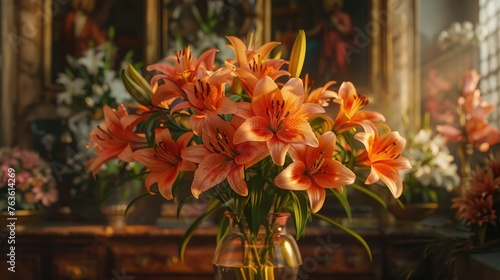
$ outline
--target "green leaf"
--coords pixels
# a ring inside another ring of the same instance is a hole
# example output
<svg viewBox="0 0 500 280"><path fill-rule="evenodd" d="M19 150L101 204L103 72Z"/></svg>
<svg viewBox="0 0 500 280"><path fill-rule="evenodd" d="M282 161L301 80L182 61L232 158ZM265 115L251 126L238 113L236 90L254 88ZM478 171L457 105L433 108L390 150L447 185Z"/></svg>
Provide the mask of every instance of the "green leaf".
<svg viewBox="0 0 500 280"><path fill-rule="evenodd" d="M291 212L293 217L296 230L296 239L299 239L304 234L307 223L309 216L309 199L305 191L289 191L290 195L292 199L291 204Z"/></svg>
<svg viewBox="0 0 500 280"><path fill-rule="evenodd" d="M359 234L352 230L346 227L334 220L321 214L317 213L313 214L319 218L337 227L342 230L343 230L358 240L363 246L367 252L369 257L370 261L373 261L373 257L369 246L365 240Z"/></svg>
<svg viewBox="0 0 500 280"><path fill-rule="evenodd" d="M193 199L193 196L191 195L186 195L188 196L184 196L177 204L177 214L176 212L177 217L175 218L179 219L181 211L184 205L192 199Z"/></svg>
<svg viewBox="0 0 500 280"><path fill-rule="evenodd" d="M428 192L429 198L431 203L432 202L438 202L438 196L436 191L431 189Z"/></svg>
<svg viewBox="0 0 500 280"><path fill-rule="evenodd" d="M254 176L247 182L249 186L249 192L248 196L250 197L245 213L249 227L250 232L253 237L257 237L259 229L264 220L267 216L269 212L269 208L266 204L266 198L264 195L264 184L263 179L258 176Z"/></svg>
<svg viewBox="0 0 500 280"><path fill-rule="evenodd" d="M236 220L239 221L240 221L242 216L243 216L245 208L247 205L250 198L250 195L244 196L242 196L235 194L234 199L235 197L234 204L234 209L231 210L234 212Z"/></svg>
<svg viewBox="0 0 500 280"><path fill-rule="evenodd" d="M359 185L357 184L352 184L352 187L357 190L367 195L372 198L380 204L386 209L387 209L387 204L378 194L367 188Z"/></svg>
<svg viewBox="0 0 500 280"><path fill-rule="evenodd" d="M184 253L187 245L192 237L192 236L194 232L202 222L206 220L208 217L214 213L222 206L220 201L216 199L215 199L210 202L206 211L195 220L193 222L188 228L185 232L181 238L179 246L179 256L182 263L184 260Z"/></svg>
<svg viewBox="0 0 500 280"><path fill-rule="evenodd" d="M350 204L347 198L347 192L345 191L341 193L341 192L337 190L332 188L331 191L339 201L343 207L346 212L348 218L350 219L352 218L352 214Z"/></svg>
<svg viewBox="0 0 500 280"><path fill-rule="evenodd" d="M149 146L153 146L155 142L155 129L157 125L157 120L154 118L152 118L147 121L145 129L146 138Z"/></svg>
<svg viewBox="0 0 500 280"><path fill-rule="evenodd" d="M102 204L109 196L114 191L115 191L118 186L119 185L113 185L111 188L106 191L97 204L93 211L93 214L91 215L95 215Z"/></svg>
<svg viewBox="0 0 500 280"><path fill-rule="evenodd" d="M225 216L224 216L220 222L218 228L216 239L216 244L219 244L220 240L229 232L229 218Z"/></svg>
<svg viewBox="0 0 500 280"><path fill-rule="evenodd" d="M127 214L129 210L134 203L143 198L149 196L153 195L148 192L145 193L141 194L132 200L127 206L125 212L125 217L127 217Z"/></svg>

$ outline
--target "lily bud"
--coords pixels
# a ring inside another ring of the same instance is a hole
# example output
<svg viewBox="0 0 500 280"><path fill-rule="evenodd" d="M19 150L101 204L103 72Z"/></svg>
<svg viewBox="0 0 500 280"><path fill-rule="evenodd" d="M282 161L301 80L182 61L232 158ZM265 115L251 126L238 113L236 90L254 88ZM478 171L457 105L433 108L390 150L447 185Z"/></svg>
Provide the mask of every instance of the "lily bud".
<svg viewBox="0 0 500 280"><path fill-rule="evenodd" d="M151 105L151 98L153 94L152 90L150 85L130 63L125 71L125 69L121 71L121 77L125 87L132 97L139 103L143 105Z"/></svg>
<svg viewBox="0 0 500 280"><path fill-rule="evenodd" d="M299 31L292 48L289 65L289 71L292 77L299 78L303 67L306 51L306 38L305 31L301 29Z"/></svg>

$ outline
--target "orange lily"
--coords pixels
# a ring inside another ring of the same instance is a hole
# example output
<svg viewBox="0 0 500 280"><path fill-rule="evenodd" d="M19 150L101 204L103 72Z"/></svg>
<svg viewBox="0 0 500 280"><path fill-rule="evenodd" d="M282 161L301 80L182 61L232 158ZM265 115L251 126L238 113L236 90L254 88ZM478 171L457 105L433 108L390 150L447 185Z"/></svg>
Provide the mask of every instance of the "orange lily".
<svg viewBox="0 0 500 280"><path fill-rule="evenodd" d="M265 77L256 84L254 95L252 99L250 114L243 116L246 120L238 129L235 133L234 138L234 143L239 144L247 141L266 142L268 148L274 163L280 166L284 164L286 154L291 144L302 144L317 147L319 143L310 125L307 120L307 116L317 113L325 113L324 108L317 104L308 103L304 103L304 88L300 79L292 78L280 90L274 81L270 77Z"/></svg>
<svg viewBox="0 0 500 280"><path fill-rule="evenodd" d="M463 139L462 132L461 130L449 125L438 125L437 127L436 125L436 130L443 136L444 136L447 142L455 142L460 141Z"/></svg>
<svg viewBox="0 0 500 280"><path fill-rule="evenodd" d="M356 177L354 173L338 161L332 158L335 150L336 137L333 132L329 131L319 137L319 146L315 148L303 145L294 145L290 148L289 153L294 162L285 168L274 180L277 187L290 190L306 190L308 194L313 213L318 212L322 207L324 203L326 195L325 188L338 188L342 190L343 186L354 183Z"/></svg>
<svg viewBox="0 0 500 280"><path fill-rule="evenodd" d="M225 94L225 83L231 71L229 68L222 68L211 75L206 76L202 79L198 79L195 83L186 84L183 88L187 95L188 101L181 102L171 108L171 113L175 112L182 109L191 108L196 112L189 118L190 126L195 134L200 135L203 126L205 122L205 116L207 112L212 112L218 114L234 114L238 109L235 103L228 98Z"/></svg>
<svg viewBox="0 0 500 280"><path fill-rule="evenodd" d="M141 120L141 116L133 116L128 114L123 105L118 107L118 111L113 110L107 105L103 106L104 116L104 123L100 124L90 135L91 140L89 144L94 143L93 147L98 156L89 160L86 165L87 170L92 170L94 177L99 170L102 164L108 161L116 158L128 162L132 162L133 158L132 154L134 150L147 146L147 142L144 136L133 133L136 123Z"/></svg>
<svg viewBox="0 0 500 280"><path fill-rule="evenodd" d="M158 183L158 188L161 195L167 199L173 199L172 187L176 179L181 171L194 171L196 168L196 164L182 159L180 155L182 150L187 146L194 134L190 132L182 134L176 141L173 140L171 135L169 129L163 129L158 131L155 138L156 147L137 150L133 154L133 158L145 166L151 171L147 176L145 180L145 185L149 193L150 192L150 188L153 184Z"/></svg>
<svg viewBox="0 0 500 280"><path fill-rule="evenodd" d="M475 117L468 120L466 126L467 136L469 143L473 144L475 148L482 152L488 151L492 145L500 142L500 131L495 127L491 126L487 120L483 118L475 118Z"/></svg>
<svg viewBox="0 0 500 280"><path fill-rule="evenodd" d="M465 72L462 76L462 95L466 97L475 93L480 79L480 75L474 70L473 70Z"/></svg>
<svg viewBox="0 0 500 280"><path fill-rule="evenodd" d="M381 114L377 112L367 111L361 109L367 105L368 105L369 101L365 95L358 94L353 84L349 82L343 82L339 89L338 98L333 101L339 104L340 108L336 118L333 132L340 133L358 126L362 126L366 130L374 130L374 123L378 121L385 121L385 117Z"/></svg>
<svg viewBox="0 0 500 280"><path fill-rule="evenodd" d="M215 68L214 62L217 49L210 49L201 54L199 58L193 56L189 46L184 49L179 51L175 56L168 56L165 60L169 63L158 63L147 66L147 71L158 71L159 73L152 78L150 82L152 87L156 86L160 79L168 79L175 83L179 87L180 87L187 83L195 80L198 76L200 72L210 72Z"/></svg>
<svg viewBox="0 0 500 280"><path fill-rule="evenodd" d="M310 92L309 84L310 84L309 76L306 73L304 80L305 102L311 103L315 103L325 107L329 106L329 101L335 98L339 97L337 93L328 89L332 86L337 82L333 81L328 82L322 87L317 88Z"/></svg>
<svg viewBox="0 0 500 280"><path fill-rule="evenodd" d="M467 142L472 144L475 148L482 152L488 151L491 146L495 144L500 142L500 131L496 128L490 125L486 119L481 117L480 118L474 117L470 117L467 121L465 125L465 129L467 137ZM436 127L438 132L446 138L447 142L455 142L462 141L464 138L463 134L461 130L449 125L440 125Z"/></svg>
<svg viewBox="0 0 500 280"><path fill-rule="evenodd" d="M237 126L241 121L235 116L230 124L215 114L211 113L206 113L207 123L203 128L202 137L203 145L190 146L185 148L182 152L182 158L189 161L199 164L195 172L191 188L193 196L198 198L200 194L209 189L222 182L227 178L228 183L233 190L240 195L245 196L249 193L244 177L244 173L245 169L253 165L268 155L268 151L264 143L254 142L244 142L233 145L233 139Z"/></svg>
<svg viewBox="0 0 500 280"><path fill-rule="evenodd" d="M458 104L467 116L472 116L480 118L484 118L489 115L493 111L494 111L496 106L492 104L489 104L482 99L480 95L481 95L480 91L476 89L473 93L466 96L463 96L458 99Z"/></svg>
<svg viewBox="0 0 500 280"><path fill-rule="evenodd" d="M365 182L367 184L374 184L380 180L385 183L395 198L400 196L403 190L402 179L398 172L401 170L410 169L411 165L408 158L401 156L403 150L406 143L406 139L402 138L398 132L390 132L379 136L377 130L370 130L358 133L353 137L365 145L366 150L356 157L356 166L363 167L371 167L371 172Z"/></svg>
<svg viewBox="0 0 500 280"><path fill-rule="evenodd" d="M247 92L250 97L252 98L255 86L259 80L265 77L269 77L273 80L285 75L290 75L288 71L279 69L287 62L282 59L267 59L267 57L274 47L280 44L279 42L271 42L267 43L256 50L248 49L247 48L242 40L233 36L227 36L235 53L238 66L235 70L236 75L240 78L242 86ZM231 61L227 64L232 64Z"/></svg>
<svg viewBox="0 0 500 280"><path fill-rule="evenodd" d="M188 99L185 92L176 84L172 81L168 79L164 78L161 84L157 84L152 90L153 94L151 98L151 103L156 106L167 109L169 109L172 103L177 99L182 98L182 100Z"/></svg>

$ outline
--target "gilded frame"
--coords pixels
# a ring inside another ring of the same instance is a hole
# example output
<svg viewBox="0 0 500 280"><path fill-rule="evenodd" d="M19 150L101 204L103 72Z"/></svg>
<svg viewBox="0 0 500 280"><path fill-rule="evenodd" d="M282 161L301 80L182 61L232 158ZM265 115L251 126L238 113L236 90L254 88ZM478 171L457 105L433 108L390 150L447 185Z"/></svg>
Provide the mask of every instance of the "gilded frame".
<svg viewBox="0 0 500 280"><path fill-rule="evenodd" d="M355 36L369 42L361 42L362 45L351 45L354 56L359 49L366 49L366 65L367 69L366 78L366 84L360 86L356 86L358 92L365 94L371 99L377 98L377 95L387 89L388 68L383 63L387 59L386 55L387 51L387 33L388 19L386 14L384 14L384 1L380 0L370 0L366 2L367 15L361 25L354 25L355 29ZM273 15L287 13L282 10L278 11L275 6L278 1L265 0L265 5L267 12L265 22L267 23L263 38L267 41L273 40L273 37L276 31L273 25ZM291 17L293 21L297 21L297 15ZM343 81L337 80L338 86ZM360 4L356 2L351 2L355 5ZM309 16L307 13L303 16Z"/></svg>
<svg viewBox="0 0 500 280"><path fill-rule="evenodd" d="M144 28L144 39L142 51L143 64L148 65L157 61L160 57L160 13L158 12L161 0L143 0L144 12L142 16ZM52 66L53 56L53 38L52 30L54 15L53 13L59 11L60 5L70 5L70 1L63 1L65 4L61 4L56 0L43 0L43 10L46 11L43 32L43 79L44 89L52 92L60 88L54 81Z"/></svg>

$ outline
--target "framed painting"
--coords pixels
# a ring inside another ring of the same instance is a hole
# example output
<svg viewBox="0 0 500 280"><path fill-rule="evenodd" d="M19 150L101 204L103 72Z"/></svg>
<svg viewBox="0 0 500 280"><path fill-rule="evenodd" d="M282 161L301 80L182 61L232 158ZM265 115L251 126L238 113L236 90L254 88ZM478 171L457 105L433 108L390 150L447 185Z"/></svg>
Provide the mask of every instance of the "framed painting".
<svg viewBox="0 0 500 280"><path fill-rule="evenodd" d="M265 11L264 5L267 0L212 0L208 1L202 0L185 1L179 0L163 0L162 15L162 56L171 55L189 45L194 55L198 56L200 53L209 48L216 48L220 50L216 57L219 62L232 55L233 51L225 46L229 43L225 36L230 35L245 38L252 31L257 42L261 43L263 39Z"/></svg>
<svg viewBox="0 0 500 280"><path fill-rule="evenodd" d="M328 0L316 1L297 0L291 1L277 0L270 1L271 9L271 17L268 34L270 40L282 42L279 48L283 58L288 59L297 31L303 28L307 37L307 50L303 73L307 72L311 78L315 80L315 84L319 85L331 80L337 81L337 87L344 81L351 81L366 94L375 90L379 82L375 77L380 77L381 69L377 60L381 60L381 32L385 32L386 23L379 16L381 9L380 0L356 1Z"/></svg>
<svg viewBox="0 0 500 280"><path fill-rule="evenodd" d="M104 1L86 0L44 0L44 11L48 12L44 33L44 85L49 89L57 87L56 82L57 74L64 71L65 65L67 65L67 56L80 57L89 47L98 46L107 41L111 41L116 51L116 61L120 61L127 52L132 51L132 59L133 63L151 64L159 59L159 51L160 45L159 40L160 16L159 9L161 0L108 0Z"/></svg>

